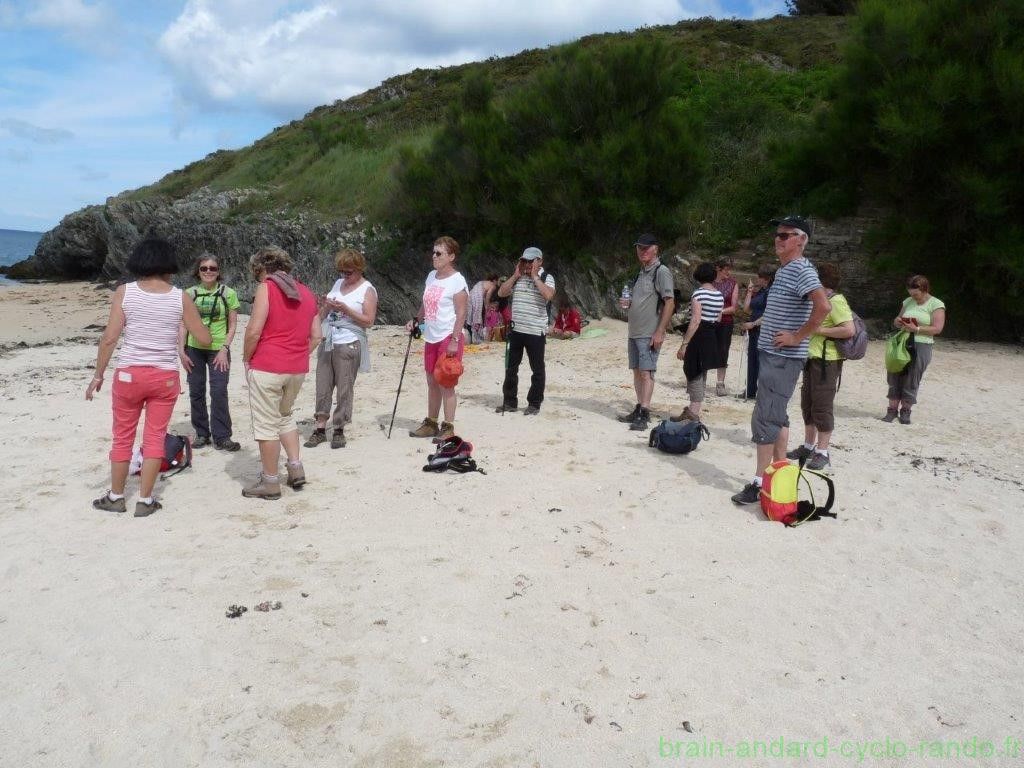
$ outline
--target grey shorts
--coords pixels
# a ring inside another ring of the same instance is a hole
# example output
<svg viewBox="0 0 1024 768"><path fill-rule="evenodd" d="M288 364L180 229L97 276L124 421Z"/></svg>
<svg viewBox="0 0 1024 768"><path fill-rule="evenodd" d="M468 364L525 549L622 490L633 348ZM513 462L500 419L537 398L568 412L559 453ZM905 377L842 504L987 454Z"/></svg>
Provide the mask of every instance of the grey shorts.
<svg viewBox="0 0 1024 768"><path fill-rule="evenodd" d="M752 441L761 445L774 444L781 430L789 426L787 408L795 389L805 362L803 358L791 358L769 353L763 350L758 350L759 369L756 400L751 420Z"/></svg>
<svg viewBox="0 0 1024 768"><path fill-rule="evenodd" d="M660 351L651 349L651 337L627 338L628 352L628 367L632 370L638 370L654 372L657 367L657 362Z"/></svg>

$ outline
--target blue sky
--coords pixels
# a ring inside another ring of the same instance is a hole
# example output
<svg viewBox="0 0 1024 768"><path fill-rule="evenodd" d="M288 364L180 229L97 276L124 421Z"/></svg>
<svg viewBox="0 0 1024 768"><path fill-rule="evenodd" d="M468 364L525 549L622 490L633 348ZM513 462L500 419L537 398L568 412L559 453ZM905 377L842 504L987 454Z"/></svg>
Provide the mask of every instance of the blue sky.
<svg viewBox="0 0 1024 768"><path fill-rule="evenodd" d="M360 93L388 77L420 67L449 65L567 41L588 33L623 30L703 16L755 18L784 13L784 0L375 0L0 0L0 228L46 230L72 211L152 181L217 149L242 147L315 106Z"/></svg>

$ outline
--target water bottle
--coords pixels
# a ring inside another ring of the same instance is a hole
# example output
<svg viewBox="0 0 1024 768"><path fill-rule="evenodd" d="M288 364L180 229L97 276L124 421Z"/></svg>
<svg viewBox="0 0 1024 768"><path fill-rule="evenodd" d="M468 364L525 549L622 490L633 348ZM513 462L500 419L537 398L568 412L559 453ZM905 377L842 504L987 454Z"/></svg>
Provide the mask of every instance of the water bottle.
<svg viewBox="0 0 1024 768"><path fill-rule="evenodd" d="M630 305L631 299L631 290L628 283L623 287L620 299L620 304L623 309L628 309Z"/></svg>

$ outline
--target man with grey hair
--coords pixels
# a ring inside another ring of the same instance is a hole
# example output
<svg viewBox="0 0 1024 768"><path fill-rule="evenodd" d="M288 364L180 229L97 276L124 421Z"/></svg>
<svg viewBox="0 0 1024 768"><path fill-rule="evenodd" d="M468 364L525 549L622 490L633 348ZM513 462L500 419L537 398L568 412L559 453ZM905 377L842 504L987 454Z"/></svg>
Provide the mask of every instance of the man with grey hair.
<svg viewBox="0 0 1024 768"><path fill-rule="evenodd" d="M498 287L498 297L511 297L511 330L508 335L508 353L502 390L504 403L495 412L516 411L518 406L518 372L525 349L531 369L531 385L527 394L527 407L523 410L524 415L537 415L544 399L545 379L545 367L544 358L548 317L547 305L555 295L555 278L543 270L543 252L537 247L527 247L515 267L512 276Z"/></svg>
<svg viewBox="0 0 1024 768"><path fill-rule="evenodd" d="M670 269L660 262L658 241L654 234L646 233L639 236L634 243L637 258L640 264L640 271L632 284L630 297L623 296L621 305L627 311L628 327L627 351L629 367L632 371L637 402L633 411L619 416L619 420L630 424L630 430L643 431L649 429L650 405L654 388L654 378L660 351L675 307L674 296L674 280Z"/></svg>
<svg viewBox="0 0 1024 768"><path fill-rule="evenodd" d="M832 308L814 267L803 255L811 233L811 226L804 217L791 215L773 221L775 250L781 265L770 290L761 323L758 347L759 370L755 405L751 420L752 440L756 445L756 462L754 479L731 499L738 504L750 504L759 502L764 469L772 463L786 458L789 427L787 408L808 355L809 338Z"/></svg>

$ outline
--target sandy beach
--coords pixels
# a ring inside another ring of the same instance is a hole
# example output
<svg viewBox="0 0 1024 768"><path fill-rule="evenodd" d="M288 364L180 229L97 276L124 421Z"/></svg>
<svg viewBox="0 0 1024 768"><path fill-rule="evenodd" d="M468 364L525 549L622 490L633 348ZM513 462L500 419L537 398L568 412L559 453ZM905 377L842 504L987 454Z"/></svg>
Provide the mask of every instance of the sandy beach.
<svg viewBox="0 0 1024 768"><path fill-rule="evenodd" d="M2 456L8 490L0 511L0 766L352 766L360 768L748 765L1020 765L1008 739L1023 740L1024 508L1024 352L1018 348L940 339L910 426L881 423L885 392L882 342L844 368L833 448L838 518L788 529L728 500L753 473L748 402L709 395L705 419L712 437L690 456L660 454L614 418L635 402L625 358L625 324L616 319L593 320L606 336L547 344L547 396L540 416L498 415L504 347L487 344L468 351L456 424L486 474L422 473L430 444L406 436L425 414L421 343L415 342L391 440L385 436L407 341L400 327L377 327L370 334L373 370L356 382L355 414L345 449L303 449L309 485L274 502L244 499L239 491L258 471L237 336L230 392L238 454L199 449L193 468L156 486L166 508L146 520L95 511L89 503L109 486L110 384L91 403L83 400L111 293L87 283L0 288L0 418L6 425ZM888 740L918 750L923 742L993 742L991 758L857 755L857 745ZM667 417L686 402L682 368L669 339L652 406ZM740 744L779 742L828 742L824 756L743 758ZM191 435L187 393L178 399L171 431ZM311 375L300 398L301 429L308 434L314 394ZM688 744L722 744L722 753L684 759ZM249 607L239 619L224 616L231 603ZM255 611L261 601L281 601L281 610ZM800 431L799 403L794 397L789 416ZM733 367L726 383L734 393L740 378ZM530 375L523 361L521 401Z"/></svg>

